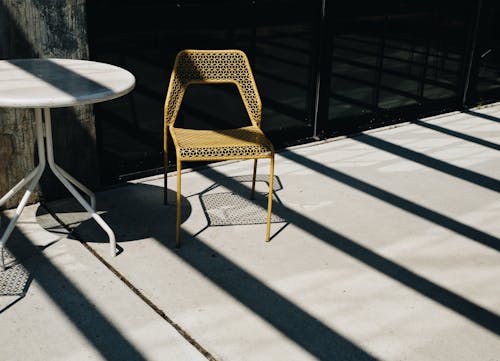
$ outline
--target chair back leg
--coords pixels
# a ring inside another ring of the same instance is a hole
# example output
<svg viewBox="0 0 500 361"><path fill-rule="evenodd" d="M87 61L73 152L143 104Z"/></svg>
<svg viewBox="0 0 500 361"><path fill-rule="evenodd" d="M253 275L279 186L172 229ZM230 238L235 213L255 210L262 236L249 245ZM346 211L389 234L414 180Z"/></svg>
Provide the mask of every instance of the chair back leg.
<svg viewBox="0 0 500 361"><path fill-rule="evenodd" d="M168 161L168 128L165 127L164 132L164 147L163 151L164 155L164 199L164 205L168 205L168 198L167 181Z"/></svg>
<svg viewBox="0 0 500 361"><path fill-rule="evenodd" d="M177 160L177 182L176 203L176 248L180 247L180 235L181 213L181 161L178 159L180 158L178 155Z"/></svg>
<svg viewBox="0 0 500 361"><path fill-rule="evenodd" d="M255 184L256 178L257 164L257 160L259 159L254 159L253 175L252 182L251 195L250 197L253 201L255 194Z"/></svg>
<svg viewBox="0 0 500 361"><path fill-rule="evenodd" d="M168 183L167 178L168 160L168 156L166 151L164 151L164 205L167 205L168 203L168 192L167 187Z"/></svg>

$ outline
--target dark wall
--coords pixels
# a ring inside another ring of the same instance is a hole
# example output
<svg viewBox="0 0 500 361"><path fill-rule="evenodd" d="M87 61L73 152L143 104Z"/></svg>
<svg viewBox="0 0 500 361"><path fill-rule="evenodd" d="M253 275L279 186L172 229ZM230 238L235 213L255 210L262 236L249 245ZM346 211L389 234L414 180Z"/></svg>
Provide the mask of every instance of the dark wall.
<svg viewBox="0 0 500 361"><path fill-rule="evenodd" d="M248 54L263 101L263 128L278 148L323 137L349 133L494 101L500 99L500 59L498 53L500 7L494 0L472 0L465 2L442 0L413 2L396 0L339 2L328 0L163 0L70 0L5 0L0 3L0 58L45 57L89 58L122 66L136 75L137 87L131 95L95 106L96 120L91 106L55 110L53 114L57 162L91 187L99 187L100 180L109 184L161 171L163 104L172 65L177 51L186 48L240 48ZM33 114L29 111L0 109L0 194L4 192L34 166ZM188 127L225 127L242 124L248 119L233 87L193 87L188 91L178 124ZM42 180L43 193L50 198L65 195L63 189L49 173Z"/></svg>
<svg viewBox="0 0 500 361"><path fill-rule="evenodd" d="M136 172L162 167L163 106L171 70L177 52L182 49L236 48L244 50L250 59L263 104L263 129L278 146L313 137L313 110L315 82L314 74L317 30L320 1L244 1L238 0L196 1L87 1L90 58L118 64L134 73L137 79L137 86L132 94L113 104L96 105L96 113L99 147L104 164L103 173L109 183L137 176ZM247 120L241 101L232 87L213 87L193 86L189 90L182 108L178 124L187 127L220 127L237 126Z"/></svg>
<svg viewBox="0 0 500 361"><path fill-rule="evenodd" d="M159 173L162 163L162 137L163 103L175 54L183 48L240 48L249 55L263 103L263 128L278 148L312 139L353 132L463 108L464 104L475 105L479 98L485 99L485 83L490 84L488 101L500 98L496 92L500 87L491 85L491 65L495 55L489 55L488 64L473 59L476 22L480 4L483 8L481 21L483 33L496 26L496 13L489 10L498 8L492 0L459 2L447 0L402 1L398 0L369 1L297 0L218 0L134 1L87 1L90 56L94 59L116 63L132 71L137 77L138 85L133 94L113 104L103 104L96 107L98 146L103 162L103 177L108 184L150 173ZM231 87L191 87L188 92L178 124L187 127L226 127L247 121L241 102ZM487 46L496 44L492 34Z"/></svg>
<svg viewBox="0 0 500 361"><path fill-rule="evenodd" d="M88 58L85 0L53 0L49 1L35 0L3 0L0 4L0 59L43 57L59 57L84 59ZM52 113L56 162L84 183L92 187L98 186L99 182L95 138L94 114L91 105L78 107L55 109ZM34 115L32 110L10 109L0 108L0 194L4 194L36 165L34 126ZM51 173L47 172L42 178L40 187L31 201L38 201L40 189L44 196L49 199L65 196L67 192ZM20 192L7 206L14 206L22 195Z"/></svg>
<svg viewBox="0 0 500 361"><path fill-rule="evenodd" d="M351 132L458 109L462 106L463 89L469 63L469 55L476 15L476 1L454 2L441 0L433 1L426 0L415 2L391 1L370 2L358 0L353 0L344 6L331 1L326 2L326 21L322 43L322 88L319 112L319 127L324 134Z"/></svg>

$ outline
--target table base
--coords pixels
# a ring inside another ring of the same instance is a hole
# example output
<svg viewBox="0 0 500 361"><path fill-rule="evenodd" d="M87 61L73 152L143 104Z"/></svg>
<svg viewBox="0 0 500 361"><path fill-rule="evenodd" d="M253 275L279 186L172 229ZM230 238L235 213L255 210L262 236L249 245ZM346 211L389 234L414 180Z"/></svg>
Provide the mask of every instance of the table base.
<svg viewBox="0 0 500 361"><path fill-rule="evenodd" d="M109 239L111 256L115 256L117 252L116 245L116 239L113 231L109 226L96 211L96 202L94 193L74 178L67 172L55 163L54 159L53 148L50 110L49 108L41 109L36 108L35 115L39 163L29 174L22 179L0 199L0 208L13 196L29 183L27 189L17 207L14 215L11 219L5 231L0 240L0 269L5 270L4 257L4 247L15 226L15 225L35 187L38 183L47 163L49 167L60 181L107 234ZM90 198L90 205L76 189L77 187Z"/></svg>

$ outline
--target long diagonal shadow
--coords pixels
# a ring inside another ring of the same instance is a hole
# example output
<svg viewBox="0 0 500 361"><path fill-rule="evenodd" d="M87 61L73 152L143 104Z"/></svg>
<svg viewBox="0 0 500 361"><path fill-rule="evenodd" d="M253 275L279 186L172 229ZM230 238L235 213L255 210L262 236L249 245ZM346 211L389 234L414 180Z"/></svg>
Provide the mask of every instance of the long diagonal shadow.
<svg viewBox="0 0 500 361"><path fill-rule="evenodd" d="M277 202L273 202L273 212L282 218L295 225L317 238L378 271L408 287L477 324L498 335L500 334L500 317L494 313L480 306L453 292L448 290L400 265L379 255L373 251L318 223ZM226 177L221 173L212 168L200 173L214 181L219 181L223 179L224 185L233 191L245 194L249 191L247 187ZM288 153L283 155L292 160L299 162L304 161L303 165L307 166L312 162L313 168L324 170L328 168L292 153ZM326 176L331 172L325 172Z"/></svg>
<svg viewBox="0 0 500 361"><path fill-rule="evenodd" d="M470 110L464 110L463 113L471 115L477 117L485 119L496 122L500 122L500 118L487 114L485 114L477 112Z"/></svg>
<svg viewBox="0 0 500 361"><path fill-rule="evenodd" d="M25 235L16 228L9 237L16 240L9 249L12 255L21 262L33 278L51 300L104 359L113 361L132 360L147 360L95 306L50 260L33 245ZM23 32L11 15L9 9L4 4L0 2L0 13L6 14L6 18L17 35L16 40L20 45L24 57L36 57L40 56L27 39L23 36ZM83 82L85 86L104 93L108 93L112 90L92 80L82 76L47 59L40 59L38 64L65 73L71 78ZM81 90L76 89L71 82L61 82L56 79L38 77L48 83L66 93L76 97L80 94ZM38 69L28 65L27 61L16 61L14 65L19 67L37 77ZM35 254L44 269L43 276L39 271L40 267L35 267L30 260L23 260L26 253ZM18 248L22 244L22 251Z"/></svg>
<svg viewBox="0 0 500 361"><path fill-rule="evenodd" d="M369 145L380 150L388 152L409 160L437 170L460 179L493 191L500 192L500 181L485 175L466 169L454 165L412 150L375 137L367 134L363 134L350 138L361 143Z"/></svg>
<svg viewBox="0 0 500 361"><path fill-rule="evenodd" d="M93 93L112 94L113 90L95 81L73 71L57 63L50 59L39 58L34 61L31 59L7 60L13 65L25 71L62 91L67 94L77 98L84 96L90 92Z"/></svg>
<svg viewBox="0 0 500 361"><path fill-rule="evenodd" d="M95 349L104 359L113 361L134 360L141 361L146 359L125 337L65 275L42 253L31 242L23 233L16 229L11 236L17 239L9 249L12 254L19 260L32 276L34 281L41 287L50 299ZM37 255L39 266L35 267L32 262L23 259L26 253ZM39 271L44 268L43 274ZM23 248L22 252L19 247Z"/></svg>
<svg viewBox="0 0 500 361"><path fill-rule="evenodd" d="M286 337L294 342L319 360L354 360L358 361L375 360L376 358L327 326L322 322L270 288L208 245L196 240L193 235L183 231L184 235L197 242L187 242L180 250L173 253L199 272L205 277L237 300L247 308L278 330Z"/></svg>
<svg viewBox="0 0 500 361"><path fill-rule="evenodd" d="M284 152L279 154L288 159L296 162L346 185L395 206L412 214L420 217L428 221L443 227L491 248L500 252L500 239L477 229L457 221L447 216L417 204L390 192L370 184L344 173L319 163L293 152Z"/></svg>
<svg viewBox="0 0 500 361"><path fill-rule="evenodd" d="M120 202L120 213L109 212L104 217L112 228L118 229L121 224L121 232L127 235L127 239L142 239L149 237L157 240L171 252L214 284L243 305L290 340L318 359L328 361L333 359L362 361L376 359L373 356L274 290L216 250L201 241L193 234L183 231L184 243L179 250L161 240L172 240L175 236L170 230L174 231L175 213L169 214L168 211L175 208L165 207L157 202L158 196L162 194L162 187L143 185L133 185L137 190L129 197L124 197ZM93 222L86 222L74 231L82 240L97 242L103 234ZM148 227L145 231L134 222L127 222L128 219L152 218L154 213L158 218L160 209L168 226L163 223L158 227ZM257 201L267 198L259 193L255 193ZM215 182L219 185L227 185L223 177L221 182ZM250 194L250 188L244 187L246 196ZM230 186L232 182L240 184L239 180L230 179ZM266 201L261 208L267 210ZM142 202L141 207L137 207L138 202ZM140 197L134 198L134 193ZM186 214L182 219L188 219ZM184 205L190 204L185 200Z"/></svg>
<svg viewBox="0 0 500 361"><path fill-rule="evenodd" d="M500 145L495 143L491 142L472 136L446 128L430 123L418 120L412 122L419 126L433 130L448 135L458 138L490 148L497 150L500 150Z"/></svg>

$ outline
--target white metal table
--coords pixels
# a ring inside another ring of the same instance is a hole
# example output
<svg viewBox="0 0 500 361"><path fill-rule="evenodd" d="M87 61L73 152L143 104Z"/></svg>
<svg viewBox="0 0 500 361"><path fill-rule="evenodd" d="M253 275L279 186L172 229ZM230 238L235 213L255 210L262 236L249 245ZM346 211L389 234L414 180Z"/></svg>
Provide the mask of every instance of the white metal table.
<svg viewBox="0 0 500 361"><path fill-rule="evenodd" d="M90 61L69 59L21 59L17 60L0 60L0 107L25 108L34 108L36 127L36 133L38 152L38 165L27 175L22 179L0 199L1 208L10 198L28 184L26 191L0 240L0 267L4 270L4 246L11 233L29 198L40 178L47 163L56 176L92 217L104 230L109 237L111 256L116 256L116 239L113 231L96 211L95 194L55 163L54 158L50 109L64 107L101 102L119 97L131 91L135 85L135 77L129 72L121 68L108 64ZM90 205L76 189L78 188L90 197Z"/></svg>

